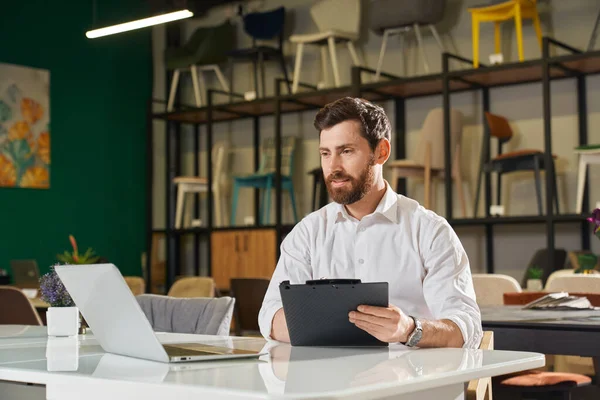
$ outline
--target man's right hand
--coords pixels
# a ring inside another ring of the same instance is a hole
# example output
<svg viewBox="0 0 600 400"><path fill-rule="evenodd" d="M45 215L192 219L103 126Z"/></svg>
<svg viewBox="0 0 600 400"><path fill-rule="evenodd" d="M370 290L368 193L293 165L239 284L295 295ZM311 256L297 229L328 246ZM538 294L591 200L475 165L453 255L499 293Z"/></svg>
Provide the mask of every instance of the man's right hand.
<svg viewBox="0 0 600 400"><path fill-rule="evenodd" d="M271 338L278 341L285 342L289 343L290 341L289 334L287 326L283 308L280 308L275 314L272 321L271 332Z"/></svg>

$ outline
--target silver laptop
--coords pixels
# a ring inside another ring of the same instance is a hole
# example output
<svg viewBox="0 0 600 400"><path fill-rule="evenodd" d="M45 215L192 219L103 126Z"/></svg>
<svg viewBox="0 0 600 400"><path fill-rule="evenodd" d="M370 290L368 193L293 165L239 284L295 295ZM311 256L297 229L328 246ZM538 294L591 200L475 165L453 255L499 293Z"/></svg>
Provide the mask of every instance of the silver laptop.
<svg viewBox="0 0 600 400"><path fill-rule="evenodd" d="M14 281L15 286L22 288L39 288L39 281L40 277L39 270L36 260L11 260L10 263Z"/></svg>
<svg viewBox="0 0 600 400"><path fill-rule="evenodd" d="M112 264L94 264L92 265L68 265L56 266L55 270L93 332L94 336L105 351L110 353L163 362L183 362L220 359L257 357L265 353L197 343L160 344L147 318L117 267Z"/></svg>

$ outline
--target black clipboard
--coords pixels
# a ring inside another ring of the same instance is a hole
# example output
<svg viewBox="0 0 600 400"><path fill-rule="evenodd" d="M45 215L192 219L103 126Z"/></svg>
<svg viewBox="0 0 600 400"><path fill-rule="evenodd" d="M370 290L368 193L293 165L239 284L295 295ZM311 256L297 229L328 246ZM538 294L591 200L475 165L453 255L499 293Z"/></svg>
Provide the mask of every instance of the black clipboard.
<svg viewBox="0 0 600 400"><path fill-rule="evenodd" d="M369 305L383 307L389 307L388 282L363 283L358 279L323 279L321 280L310 280L303 284L292 284L288 281L281 282L279 286L284 312L292 346L387 346L388 343L383 342L350 323L348 315L350 311L356 311L359 305Z"/></svg>

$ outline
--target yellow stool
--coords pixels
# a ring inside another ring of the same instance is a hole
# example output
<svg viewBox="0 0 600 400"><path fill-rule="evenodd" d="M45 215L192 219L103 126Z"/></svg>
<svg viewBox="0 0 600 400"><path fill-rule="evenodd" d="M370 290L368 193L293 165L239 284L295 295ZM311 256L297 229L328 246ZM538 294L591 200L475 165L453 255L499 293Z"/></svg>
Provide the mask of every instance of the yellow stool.
<svg viewBox="0 0 600 400"><path fill-rule="evenodd" d="M536 0L509 0L502 3L496 4L489 6L467 9L471 13L472 21L473 61L474 68L478 68L479 64L479 26L480 22L495 22L495 52L499 54L501 50L500 23L514 18L517 38L519 61L524 61L523 46L522 23L522 19L532 19L533 21L540 47L542 49L542 34L541 27L536 5Z"/></svg>

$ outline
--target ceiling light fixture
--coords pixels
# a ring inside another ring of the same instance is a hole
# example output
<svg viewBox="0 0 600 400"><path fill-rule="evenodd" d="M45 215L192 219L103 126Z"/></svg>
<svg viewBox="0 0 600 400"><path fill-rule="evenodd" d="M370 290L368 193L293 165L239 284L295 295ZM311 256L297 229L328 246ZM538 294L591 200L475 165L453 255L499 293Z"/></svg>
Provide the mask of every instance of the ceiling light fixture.
<svg viewBox="0 0 600 400"><path fill-rule="evenodd" d="M90 39L133 30L160 24L191 17L194 15L190 10L187 9L178 11L142 19L115 25L97 29L86 32L86 37Z"/></svg>

